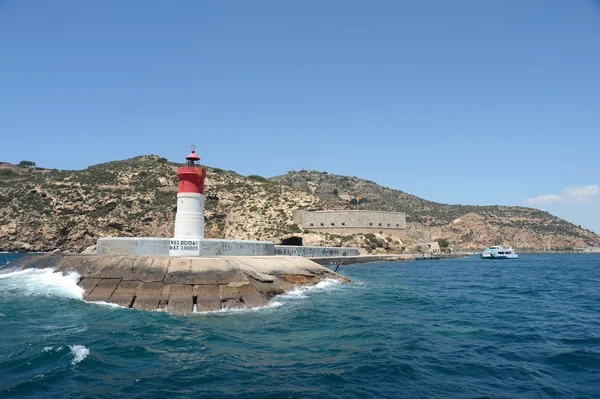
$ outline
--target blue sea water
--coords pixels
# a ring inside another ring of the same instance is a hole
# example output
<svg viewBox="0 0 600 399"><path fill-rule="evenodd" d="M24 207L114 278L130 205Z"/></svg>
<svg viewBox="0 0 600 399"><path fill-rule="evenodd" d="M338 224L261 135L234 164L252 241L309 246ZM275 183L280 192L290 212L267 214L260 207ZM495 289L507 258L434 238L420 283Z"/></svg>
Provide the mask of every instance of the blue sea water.
<svg viewBox="0 0 600 399"><path fill-rule="evenodd" d="M48 271L31 271L0 275L0 397L113 398L422 398L441 397L464 398L597 398L600 394L600 255L523 255L518 260L498 261L475 258L367 264L340 267L340 273L354 280L352 284L323 283L278 297L264 309L174 316L164 313L139 311L83 302L74 275L64 276ZM0 266L16 255L0 254Z"/></svg>

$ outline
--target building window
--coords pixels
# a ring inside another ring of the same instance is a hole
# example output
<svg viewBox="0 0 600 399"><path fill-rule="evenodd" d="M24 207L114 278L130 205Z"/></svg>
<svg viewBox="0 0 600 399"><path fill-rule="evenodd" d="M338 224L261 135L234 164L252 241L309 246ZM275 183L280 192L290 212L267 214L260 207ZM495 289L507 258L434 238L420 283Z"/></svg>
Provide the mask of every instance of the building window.
<svg viewBox="0 0 600 399"><path fill-rule="evenodd" d="M325 224L321 223L319 224L322 226Z"/></svg>
<svg viewBox="0 0 600 399"><path fill-rule="evenodd" d="M396 227L399 227L399 224L396 224Z"/></svg>
<svg viewBox="0 0 600 399"><path fill-rule="evenodd" d="M382 226L382 223L379 223L379 226Z"/></svg>
<svg viewBox="0 0 600 399"><path fill-rule="evenodd" d="M331 226L334 226L336 224L332 223L331 222Z"/></svg>
<svg viewBox="0 0 600 399"><path fill-rule="evenodd" d="M341 225L344 226L345 226L345 222L342 222Z"/></svg>
<svg viewBox="0 0 600 399"><path fill-rule="evenodd" d="M390 223L388 223L387 226L390 227Z"/></svg>
<svg viewBox="0 0 600 399"><path fill-rule="evenodd" d="M369 226L373 226L373 223L369 223Z"/></svg>
<svg viewBox="0 0 600 399"><path fill-rule="evenodd" d="M310 223L310 226L313 226L313 223Z"/></svg>

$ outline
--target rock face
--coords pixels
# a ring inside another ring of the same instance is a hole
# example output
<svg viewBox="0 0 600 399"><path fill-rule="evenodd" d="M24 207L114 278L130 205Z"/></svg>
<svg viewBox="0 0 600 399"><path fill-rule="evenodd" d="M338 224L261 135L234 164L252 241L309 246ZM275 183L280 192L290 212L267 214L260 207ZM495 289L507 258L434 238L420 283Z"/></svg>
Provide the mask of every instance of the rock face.
<svg viewBox="0 0 600 399"><path fill-rule="evenodd" d="M349 280L305 258L272 256L256 257L183 258L179 257L132 257L85 255L44 255L19 258L10 264L10 271L31 268L54 268L58 271L67 272L76 271L81 277L78 285L84 289L83 299L87 301L101 301L142 310L162 310L175 314L186 314L195 311L214 311L230 308L252 308L266 305L273 297L299 285L313 285L324 279L331 278L345 283Z"/></svg>
<svg viewBox="0 0 600 399"><path fill-rule="evenodd" d="M268 180L258 176L245 177L229 171L207 167L205 217L207 238L249 239L279 242L283 237L302 236L304 245L359 247L363 253L396 252L416 242L447 238L453 246L465 248L481 248L494 244L510 244L520 249L545 249L594 246L600 246L600 237L540 210L519 207L446 205L432 202L358 178L314 172L293 172ZM79 252L93 245L102 237L171 237L173 233L177 190L176 169L179 165L153 155L149 155L92 166L81 171L64 171L35 168L23 168L3 163L0 168L0 250L17 251L49 251L57 249ZM375 233L333 234L303 231L293 222L293 211L299 209L349 209L357 195L362 195L361 209L407 212L409 216L406 236L398 237Z"/></svg>

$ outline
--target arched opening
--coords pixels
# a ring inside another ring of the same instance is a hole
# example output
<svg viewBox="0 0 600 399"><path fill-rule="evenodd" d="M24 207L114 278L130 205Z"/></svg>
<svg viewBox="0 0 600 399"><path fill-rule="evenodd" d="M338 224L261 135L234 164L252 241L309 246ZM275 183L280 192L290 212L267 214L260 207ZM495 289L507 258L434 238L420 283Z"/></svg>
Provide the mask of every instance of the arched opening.
<svg viewBox="0 0 600 399"><path fill-rule="evenodd" d="M303 245L303 241L302 237L295 236L291 236L291 237L282 238L279 245L296 246L301 246Z"/></svg>

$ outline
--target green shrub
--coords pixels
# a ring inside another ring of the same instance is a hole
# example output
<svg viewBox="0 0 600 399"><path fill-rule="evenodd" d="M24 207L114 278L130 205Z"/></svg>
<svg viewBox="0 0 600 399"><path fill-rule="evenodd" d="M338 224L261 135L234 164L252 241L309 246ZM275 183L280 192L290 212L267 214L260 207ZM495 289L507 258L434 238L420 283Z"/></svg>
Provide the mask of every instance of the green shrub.
<svg viewBox="0 0 600 399"><path fill-rule="evenodd" d="M445 238L440 238L436 240L441 248L448 248L449 246L449 240Z"/></svg>

